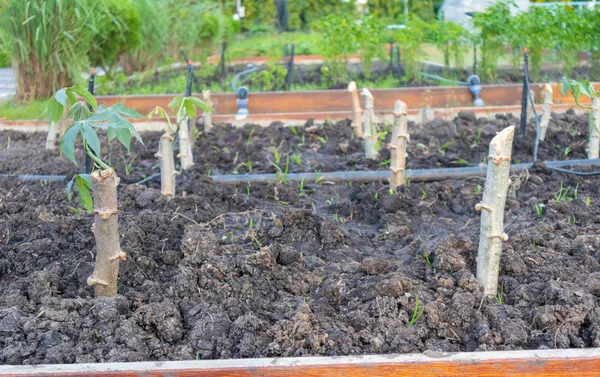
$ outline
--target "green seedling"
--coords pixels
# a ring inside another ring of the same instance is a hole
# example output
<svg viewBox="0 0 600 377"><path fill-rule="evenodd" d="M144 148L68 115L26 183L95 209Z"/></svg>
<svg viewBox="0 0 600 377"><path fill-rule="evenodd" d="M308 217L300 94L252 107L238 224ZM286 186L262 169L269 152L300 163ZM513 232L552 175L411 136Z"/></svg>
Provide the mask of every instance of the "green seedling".
<svg viewBox="0 0 600 377"><path fill-rule="evenodd" d="M500 286L496 296L496 299L499 305L503 305L504 301L503 302L504 294L503 282Z"/></svg>
<svg viewBox="0 0 600 377"><path fill-rule="evenodd" d="M281 161L281 156L279 151L278 148L275 148L274 152L274 156L275 162L278 166L279 165Z"/></svg>
<svg viewBox="0 0 600 377"><path fill-rule="evenodd" d="M584 201L584 202L588 208L591 204L591 200L588 196Z"/></svg>
<svg viewBox="0 0 600 377"><path fill-rule="evenodd" d="M482 186L478 184L476 188L474 188L474 193L475 195L479 195L480 194L482 190Z"/></svg>
<svg viewBox="0 0 600 377"><path fill-rule="evenodd" d="M474 139L474 143L475 145L479 145L480 141L481 141L482 129L481 127L478 127L476 135Z"/></svg>
<svg viewBox="0 0 600 377"><path fill-rule="evenodd" d="M296 128L294 126L290 126L289 129L295 136L298 136L298 132Z"/></svg>
<svg viewBox="0 0 600 377"><path fill-rule="evenodd" d="M379 166L389 166L391 162L391 159L389 159L385 161L379 163Z"/></svg>
<svg viewBox="0 0 600 377"><path fill-rule="evenodd" d="M339 222L339 216L337 212L334 214L333 215L333 219L335 222Z"/></svg>
<svg viewBox="0 0 600 377"><path fill-rule="evenodd" d="M559 190L555 195L554 201L557 202L571 201L573 198L568 195L571 189L570 185L565 189L564 187L563 189L563 184L561 181L560 185L560 189Z"/></svg>
<svg viewBox="0 0 600 377"><path fill-rule="evenodd" d="M136 154L132 156L132 158L128 161L123 157L121 157L124 163L125 172L126 176L129 176L130 175L132 171L132 167L134 162L138 155L137 152Z"/></svg>
<svg viewBox="0 0 600 377"><path fill-rule="evenodd" d="M247 139L246 144L248 145L252 144L252 141L255 130L255 128L251 128L253 129L251 130Z"/></svg>
<svg viewBox="0 0 600 377"><path fill-rule="evenodd" d="M304 178L300 181L298 189L299 191L298 196L301 197L305 197L308 195L304 192L305 190L305 180Z"/></svg>
<svg viewBox="0 0 600 377"><path fill-rule="evenodd" d="M302 155L300 153L296 153L291 156L294 163L295 163L299 166L301 166L302 162Z"/></svg>
<svg viewBox="0 0 600 377"><path fill-rule="evenodd" d="M423 255L426 261L427 265L431 267L432 265L433 267L433 264L431 260L430 259L430 253L425 253L424 251Z"/></svg>
<svg viewBox="0 0 600 377"><path fill-rule="evenodd" d="M542 204L535 204L535 208L538 219L541 219L543 212L544 205Z"/></svg>
<svg viewBox="0 0 600 377"><path fill-rule="evenodd" d="M566 157L572 152L572 148L571 146L567 146L564 151L564 156Z"/></svg>
<svg viewBox="0 0 600 377"><path fill-rule="evenodd" d="M423 313L424 312L424 308L419 308L419 300L418 296L416 296L415 305L412 316L407 325L407 327L409 327L413 326Z"/></svg>
<svg viewBox="0 0 600 377"><path fill-rule="evenodd" d="M320 137L317 137L317 138L321 144L325 145L326 144L327 144L328 139L325 137L326 138L322 137L318 136Z"/></svg>

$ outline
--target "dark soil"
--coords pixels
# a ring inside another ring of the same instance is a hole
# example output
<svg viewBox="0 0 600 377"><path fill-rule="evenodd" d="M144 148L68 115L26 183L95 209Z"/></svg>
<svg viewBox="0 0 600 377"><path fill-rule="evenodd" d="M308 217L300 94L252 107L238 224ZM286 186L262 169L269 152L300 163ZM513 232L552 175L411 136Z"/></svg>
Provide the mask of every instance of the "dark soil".
<svg viewBox="0 0 600 377"><path fill-rule="evenodd" d="M390 125L381 125L382 137L380 156L377 160L365 160L362 140L353 137L349 119L335 123L315 124L310 120L304 127L286 127L279 121L266 128L249 124L238 130L230 125L218 124L210 134L200 133L196 140L194 155L196 165L193 169L197 174L275 173L280 169L291 173L298 172L361 170L379 170L388 169L390 155L387 144L391 136ZM485 163L488 153L488 144L498 131L510 125L519 124L519 120L511 115L499 115L494 119L481 118L477 119L473 113L462 113L452 121L436 120L425 125L409 123L410 142L408 164L409 169L473 166ZM0 173L23 174L57 174L72 175L80 169L56 151L43 150L46 135L42 133L28 134L16 132L2 132L0 136ZM538 159L544 161L586 158L586 145L589 132L587 116L567 112L553 115L545 142L540 143ZM158 171L158 162L154 154L157 149L160 133L144 134L146 147L136 143L129 154L114 140L110 150L105 148L103 157L115 166L124 183L134 183ZM532 162L535 131L534 123L530 121L527 136L516 136L513 151L513 162ZM84 160L80 153L78 161Z"/></svg>
<svg viewBox="0 0 600 377"><path fill-rule="evenodd" d="M384 183L323 185L307 184L302 192L296 185L261 184L225 186L212 183L199 167L180 181L177 197L167 203L155 186L123 185L119 190L119 221L122 248L129 256L121 266L119 297L97 300L85 282L93 269L94 241L90 228L93 217L79 211L76 202L67 201L62 183L25 183L11 179L0 182L0 364L23 364L264 357L283 356L407 353L429 351L476 351L557 348L600 347L600 189L598 178L567 175L538 167L514 178L506 206L506 241L501 264L501 291L496 299L485 299L474 277L480 219L473 206L481 199L482 179L408 184L390 196ZM61 158L33 149L42 136L11 133L11 148L4 148L8 134L3 133L0 165L5 172L49 161L36 171L70 172ZM273 133L273 145L290 131L274 124L268 131L256 130L249 148L264 157L262 139ZM237 133L225 126L210 137L246 147L250 126ZM427 126L436 145L453 136L462 145L450 124L441 123L439 127ZM198 140L197 164L221 153L204 146L203 135ZM562 138L569 134L568 127L584 128L580 117L564 114ZM152 145L134 164L136 172L151 164ZM483 151L487 133L482 133L481 148L462 147L467 158L479 159L472 150ZM317 131L332 137L348 127L343 123ZM438 159L411 157L425 166L436 166ZM564 200L555 201L560 189L568 191ZM417 136L416 131L410 149L414 154ZM551 132L548 143L559 141ZM536 203L543 213L538 218Z"/></svg>

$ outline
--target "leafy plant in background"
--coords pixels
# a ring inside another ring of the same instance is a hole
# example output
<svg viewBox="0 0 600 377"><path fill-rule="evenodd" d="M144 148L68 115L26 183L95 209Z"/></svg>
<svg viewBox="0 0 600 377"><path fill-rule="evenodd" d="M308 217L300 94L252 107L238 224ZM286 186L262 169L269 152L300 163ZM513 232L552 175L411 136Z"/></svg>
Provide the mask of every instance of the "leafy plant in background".
<svg viewBox="0 0 600 377"><path fill-rule="evenodd" d="M87 67L87 55L96 32L95 23L99 9L97 4L88 0L74 0L69 2L58 0L6 0L4 4L4 9L0 19L0 44L5 48L13 63L17 79L17 99L24 102L33 99L47 99L60 88L71 85Z"/></svg>
<svg viewBox="0 0 600 377"><path fill-rule="evenodd" d="M347 72L346 67L348 61L349 55L357 51L357 34L358 27L356 19L347 14L337 15L332 13L320 23L319 27L323 34L321 49L324 58L334 84L342 83L346 81Z"/></svg>
<svg viewBox="0 0 600 377"><path fill-rule="evenodd" d="M162 13L169 31L165 50L167 55L176 60L180 60L180 49L185 50L190 56L199 54L205 57L211 54L216 42L220 43L223 38L229 38L240 29L238 23L230 17L225 15L223 6L218 2L207 0L186 1L176 0L162 0ZM252 11L251 7L245 3L247 13Z"/></svg>
<svg viewBox="0 0 600 377"><path fill-rule="evenodd" d="M407 82L412 81L420 81L421 77L422 64L422 60L425 54L421 50L423 45L426 41L431 32L430 25L424 21L417 17L410 17L405 29L400 31L395 35L395 39L399 42L402 54L402 58L405 70L405 78Z"/></svg>
<svg viewBox="0 0 600 377"><path fill-rule="evenodd" d="M432 29L433 39L439 51L443 52L446 73L450 68L451 59L454 59L454 64L457 69L460 69L464 67L464 55L468 50L469 32L457 23L441 20L432 25Z"/></svg>
<svg viewBox="0 0 600 377"><path fill-rule="evenodd" d="M498 61L504 54L504 44L506 40L505 36L512 32L511 24L512 20L511 11L511 6L515 6L513 0L504 2L500 1L490 6L485 12L476 14L472 20L473 25L476 31L477 40L480 45L481 59L478 73L483 81L492 82L497 79Z"/></svg>
<svg viewBox="0 0 600 377"><path fill-rule="evenodd" d="M528 12L520 13L514 20L514 25L513 30L520 35L522 41L522 45L528 49L529 60L530 64L530 74L532 82L539 82L542 64L542 53L544 49L552 47L552 21L554 16L551 9L544 7L530 7Z"/></svg>
<svg viewBox="0 0 600 377"><path fill-rule="evenodd" d="M383 33L384 24L376 17L370 15L362 18L356 28L357 36L357 47L361 57L361 63L365 79L368 80L371 74L372 60L375 58L384 59L385 52L383 46Z"/></svg>
<svg viewBox="0 0 600 377"><path fill-rule="evenodd" d="M589 28L584 14L589 13L596 13L597 18L599 13L587 11L580 12L564 6L555 6L545 15L548 19L547 24L549 24L552 35L553 34L552 38L545 38L551 40L553 45L558 49L557 54L559 58L564 64L563 74L571 78L573 70L578 64L580 60L580 51L590 48L587 37L592 30L588 30ZM548 36L544 32L542 36ZM594 20L596 24L599 22Z"/></svg>
<svg viewBox="0 0 600 377"><path fill-rule="evenodd" d="M135 6L141 20L144 20L139 31L140 35L140 43L121 56L121 64L125 73L129 75L136 71L144 71L156 67L160 60L155 58L161 55L165 45L168 36L167 31L166 17L164 17L163 7L152 0L132 0Z"/></svg>
<svg viewBox="0 0 600 377"><path fill-rule="evenodd" d="M258 72L255 72L248 75L247 80L251 87L257 87L261 90L272 91L280 91L285 90L285 79L287 75L287 70L284 66L273 64L268 64L266 68Z"/></svg>
<svg viewBox="0 0 600 377"><path fill-rule="evenodd" d="M142 37L141 32L143 21L136 7L131 1L125 0L104 0L97 3L100 8L95 24L95 27L98 33L94 36L94 40L90 47L89 58L93 66L101 66L110 77L116 70L120 55L130 51L140 46Z"/></svg>
<svg viewBox="0 0 600 377"><path fill-rule="evenodd" d="M600 19L598 16L598 12L600 12L600 7L598 4L593 10L587 11L582 14L583 21L586 39L589 43L587 47L590 52L591 74L591 79L596 80L600 79Z"/></svg>

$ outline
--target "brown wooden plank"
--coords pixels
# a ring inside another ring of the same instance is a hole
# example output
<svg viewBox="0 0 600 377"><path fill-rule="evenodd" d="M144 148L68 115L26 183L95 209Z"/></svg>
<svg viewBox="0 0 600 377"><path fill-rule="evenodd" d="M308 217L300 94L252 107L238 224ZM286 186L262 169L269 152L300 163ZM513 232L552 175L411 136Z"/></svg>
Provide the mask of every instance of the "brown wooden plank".
<svg viewBox="0 0 600 377"><path fill-rule="evenodd" d="M407 355L304 358L257 359L136 363L35 366L0 366L0 376L13 377L72 377L76 376L115 377L307 377L473 377L520 377L533 376L582 377L600 376L600 349L575 349L571 350L551 350L467 353L426 356L422 354Z"/></svg>
<svg viewBox="0 0 600 377"><path fill-rule="evenodd" d="M331 90L329 91L271 92L259 92L250 94L248 108L252 114L287 113L310 113L352 111L350 95L346 90ZM375 108L379 111L391 111L396 100L401 100L406 103L409 109L434 108L463 107L472 106L472 96L467 87L421 87L417 88L376 89L372 90L375 99ZM149 96L97 96L98 102L109 106L115 103L122 103L144 114L148 113L156 106L166 107L175 95L151 95ZM519 83L509 85L491 85L483 87L482 96L488 106L502 106L519 104L521 100L522 87ZM212 98L216 114L235 114L237 110L236 97L231 93L213 93ZM532 88L538 97L541 89L537 86Z"/></svg>

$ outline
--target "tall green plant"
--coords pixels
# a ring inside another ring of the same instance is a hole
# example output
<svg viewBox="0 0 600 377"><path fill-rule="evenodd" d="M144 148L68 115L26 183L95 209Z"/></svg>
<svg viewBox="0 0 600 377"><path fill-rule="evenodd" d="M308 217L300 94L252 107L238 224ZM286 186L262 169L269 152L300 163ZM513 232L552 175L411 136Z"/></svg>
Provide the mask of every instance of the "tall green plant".
<svg viewBox="0 0 600 377"><path fill-rule="evenodd" d="M528 12L519 14L514 21L516 32L519 32L523 46L527 48L529 52L530 70L531 81L539 82L543 58L542 53L544 49L553 47L554 38L553 25L554 14L552 9L545 7L530 7Z"/></svg>
<svg viewBox="0 0 600 377"><path fill-rule="evenodd" d="M161 56L167 39L167 17L165 17L165 8L163 2L157 2L153 0L132 0L135 6L140 18L145 21L141 23L140 36L140 43L134 48L130 50L121 57L121 64L126 74L130 74L136 71L143 71L155 67L161 60L156 58Z"/></svg>
<svg viewBox="0 0 600 377"><path fill-rule="evenodd" d="M130 0L104 0L96 2L99 10L96 14L95 27L98 32L94 37L93 43L89 46L91 50L89 54L90 59L93 66L101 66L111 76L118 66L120 56L133 50L141 46L141 41L142 19L134 3Z"/></svg>
<svg viewBox="0 0 600 377"><path fill-rule="evenodd" d="M17 98L22 101L48 98L60 88L71 85L88 66L87 58L90 45L96 33L95 22L96 3L89 0L5 0L5 9L0 19L0 43L7 49L17 76Z"/></svg>
<svg viewBox="0 0 600 377"><path fill-rule="evenodd" d="M440 51L444 54L444 61L446 71L450 68L451 59L453 59L456 68L463 68L464 64L464 55L468 49L469 35L468 31L458 24L450 21L441 20L432 25L432 35L438 49Z"/></svg>
<svg viewBox="0 0 600 377"><path fill-rule="evenodd" d="M372 60L375 58L384 59L383 34L384 25L377 17L370 15L363 18L357 26L357 47L361 57L361 63L365 79L369 79L371 74Z"/></svg>
<svg viewBox="0 0 600 377"><path fill-rule="evenodd" d="M577 66L580 60L579 55L581 51L589 48L588 37L592 31L587 20L591 20L593 25L598 23L600 14L594 11L595 17L586 18L586 14L591 12L587 10L577 11L568 7L562 7L554 7L548 17L548 23L551 27L553 44L558 49L557 54L564 65L563 74L568 77L572 76L573 69Z"/></svg>
<svg viewBox="0 0 600 377"><path fill-rule="evenodd" d="M323 34L322 42L320 47L330 74L335 85L346 81L347 72L346 71L349 55L357 51L357 44L358 26L356 19L347 14L337 15L332 13L320 23L319 27Z"/></svg>
<svg viewBox="0 0 600 377"><path fill-rule="evenodd" d="M400 31L395 35L395 39L399 41L402 54L402 58L405 71L405 78L407 82L412 80L420 82L422 65L421 61L425 55L421 49L431 32L429 24L418 17L410 17L405 29Z"/></svg>
<svg viewBox="0 0 600 377"><path fill-rule="evenodd" d="M513 31L511 27L512 18L510 6L514 6L514 2L511 0L498 2L490 6L485 12L474 15L472 22L477 32L477 40L481 47L481 59L478 73L484 81L490 82L497 80L498 61L504 54L504 45L506 41L506 36Z"/></svg>

